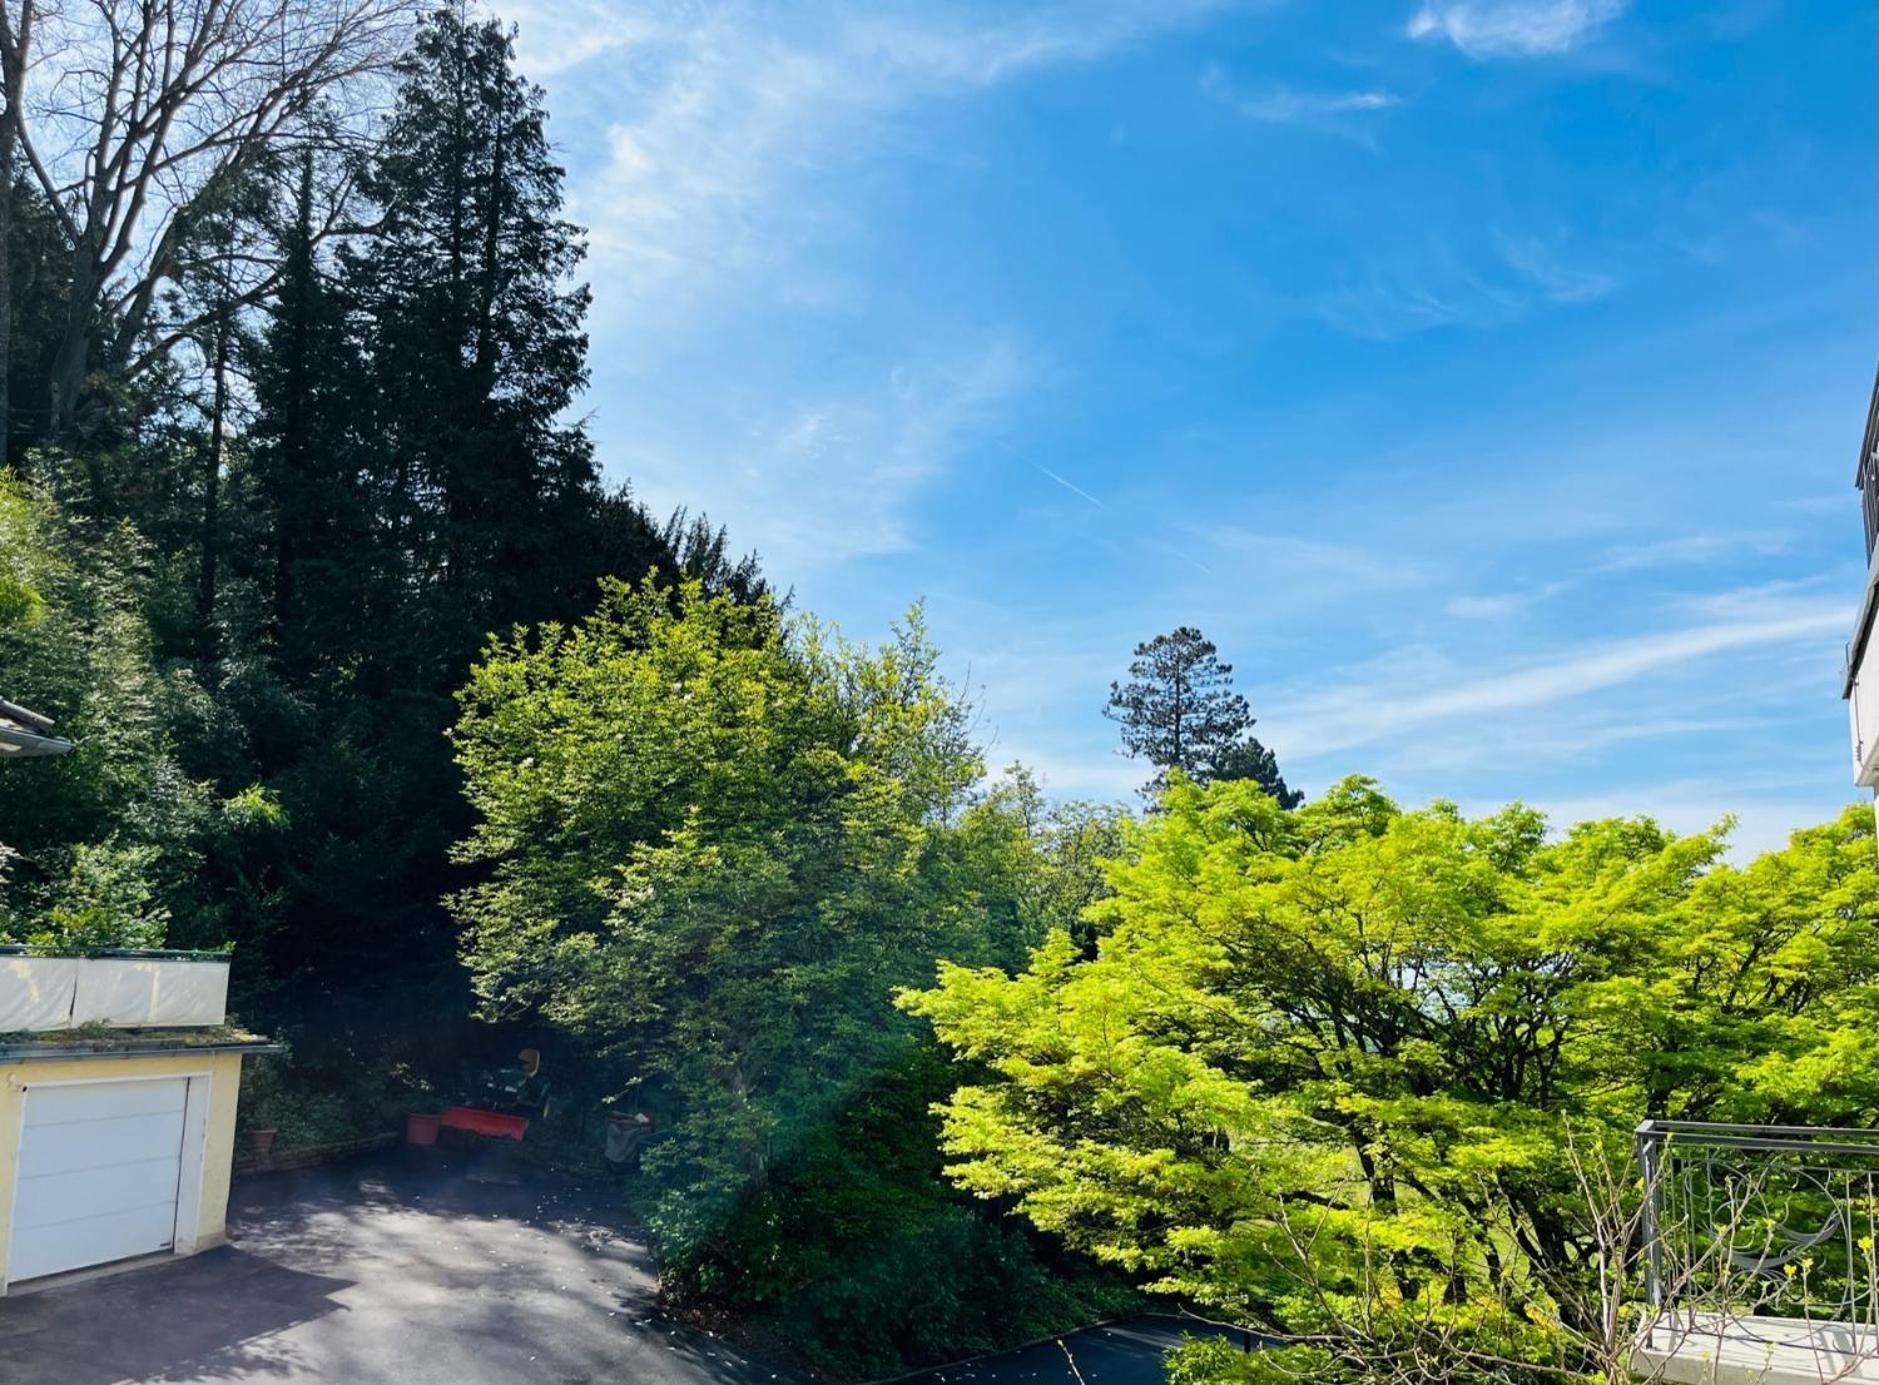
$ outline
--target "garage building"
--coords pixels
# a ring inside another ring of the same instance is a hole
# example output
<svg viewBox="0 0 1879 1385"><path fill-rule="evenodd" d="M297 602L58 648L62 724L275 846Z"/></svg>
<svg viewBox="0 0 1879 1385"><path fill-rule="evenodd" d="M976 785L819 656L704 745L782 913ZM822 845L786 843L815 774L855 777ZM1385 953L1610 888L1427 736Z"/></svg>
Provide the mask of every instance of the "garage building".
<svg viewBox="0 0 1879 1385"><path fill-rule="evenodd" d="M25 1281L153 1255L185 1255L223 1242L243 1054L274 1051L273 1046L226 1028L227 957L219 955L129 952L93 957L51 957L22 949L0 949L0 1294Z"/></svg>

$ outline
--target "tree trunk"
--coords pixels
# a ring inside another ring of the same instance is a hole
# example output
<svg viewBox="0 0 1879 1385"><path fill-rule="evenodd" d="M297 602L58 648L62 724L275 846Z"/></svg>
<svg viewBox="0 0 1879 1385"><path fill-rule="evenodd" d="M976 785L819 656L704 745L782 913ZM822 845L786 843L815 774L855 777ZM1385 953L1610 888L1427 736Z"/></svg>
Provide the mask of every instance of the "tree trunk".
<svg viewBox="0 0 1879 1385"><path fill-rule="evenodd" d="M11 456L10 379L13 312L11 249L16 192L17 160L23 113L23 96L36 0L22 0L17 28L11 22L11 17L0 10L0 86L6 105L0 116L0 467L6 466Z"/></svg>
<svg viewBox="0 0 1879 1385"><path fill-rule="evenodd" d="M307 510L309 352L308 340L315 303L316 266L313 253L314 154L310 149L302 154L294 227L276 323L277 339L283 374L280 435L274 460L274 574L273 632L277 657L289 659L289 640L295 618L297 546L295 540L297 527L311 523Z"/></svg>
<svg viewBox="0 0 1879 1385"><path fill-rule="evenodd" d="M209 450L203 479L204 484L201 541L202 550L198 607L205 656L213 659L217 645L214 622L218 580L220 487L227 401L227 374L230 328L225 316L216 326L213 396Z"/></svg>
<svg viewBox="0 0 1879 1385"><path fill-rule="evenodd" d="M81 245L73 254L73 273L65 321L51 370L49 436L66 445L75 444L79 401L89 366L91 343L91 321L97 289L94 279L95 264L88 250ZM103 503L105 478L95 462L87 462L93 486L93 504Z"/></svg>
<svg viewBox="0 0 1879 1385"><path fill-rule="evenodd" d="M11 110L0 120L0 468L6 467L10 457L10 380L13 309L12 294L11 244L15 190L14 167L14 142L10 134ZM9 94L14 84L8 80Z"/></svg>

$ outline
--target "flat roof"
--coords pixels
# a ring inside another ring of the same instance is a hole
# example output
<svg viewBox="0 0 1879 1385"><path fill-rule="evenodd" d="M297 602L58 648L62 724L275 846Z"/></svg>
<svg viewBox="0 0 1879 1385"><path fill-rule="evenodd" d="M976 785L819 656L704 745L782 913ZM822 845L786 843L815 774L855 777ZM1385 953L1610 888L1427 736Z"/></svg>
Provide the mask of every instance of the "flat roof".
<svg viewBox="0 0 1879 1385"><path fill-rule="evenodd" d="M204 1056L234 1053L262 1055L285 1053L283 1044L258 1036L234 1034L222 1035L173 1031L159 1034L128 1032L119 1037L107 1036L92 1037L54 1036L48 1041L25 1040L0 1044L0 1065L40 1062L123 1059L162 1056Z"/></svg>
<svg viewBox="0 0 1879 1385"><path fill-rule="evenodd" d="M0 943L0 957L17 956L56 959L112 959L209 962L228 964L232 958L232 949L187 949L79 948L31 943Z"/></svg>

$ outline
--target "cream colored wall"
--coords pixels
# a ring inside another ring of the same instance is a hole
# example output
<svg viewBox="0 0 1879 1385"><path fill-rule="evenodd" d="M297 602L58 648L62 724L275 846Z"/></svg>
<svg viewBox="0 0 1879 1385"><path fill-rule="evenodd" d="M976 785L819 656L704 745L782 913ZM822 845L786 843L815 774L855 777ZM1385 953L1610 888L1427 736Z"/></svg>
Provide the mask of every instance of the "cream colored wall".
<svg viewBox="0 0 1879 1385"><path fill-rule="evenodd" d="M210 1074L209 1105L206 1115L204 1160L196 1247L201 1250L223 1242L232 1166L241 1060L241 1054L195 1054L182 1050L164 1055L51 1062L0 1063L0 1295L5 1293L7 1251L10 1245L14 1182L24 1109L26 1083L107 1080Z"/></svg>
<svg viewBox="0 0 1879 1385"><path fill-rule="evenodd" d="M198 1249L206 1249L225 1240L226 1214L230 1188L242 1059L240 1053L215 1056L206 1129L203 1179L198 1227Z"/></svg>

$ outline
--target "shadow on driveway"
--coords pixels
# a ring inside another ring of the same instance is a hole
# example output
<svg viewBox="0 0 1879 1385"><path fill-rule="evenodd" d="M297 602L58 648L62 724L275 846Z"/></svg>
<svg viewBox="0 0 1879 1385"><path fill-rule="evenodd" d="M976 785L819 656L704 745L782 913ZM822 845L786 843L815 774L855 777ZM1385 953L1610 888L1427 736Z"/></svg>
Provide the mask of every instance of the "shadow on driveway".
<svg viewBox="0 0 1879 1385"><path fill-rule="evenodd" d="M0 1302L0 1380L10 1385L107 1385L126 1380L276 1379L292 1373L291 1348L284 1331L342 1309L332 1295L352 1286L349 1280L292 1269L243 1250L223 1246L184 1260L12 1297Z"/></svg>
<svg viewBox="0 0 1879 1385"><path fill-rule="evenodd" d="M654 1271L645 1246L619 1224L613 1196L543 1179L512 1187L470 1182L457 1164L416 1158L394 1155L238 1182L229 1212L232 1247L0 1300L0 1385L115 1385L120 1382L329 1382L333 1385L528 1385L799 1385L799 1378L746 1358L714 1337L667 1318L658 1307Z"/></svg>

